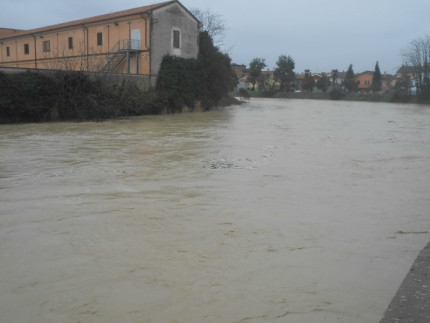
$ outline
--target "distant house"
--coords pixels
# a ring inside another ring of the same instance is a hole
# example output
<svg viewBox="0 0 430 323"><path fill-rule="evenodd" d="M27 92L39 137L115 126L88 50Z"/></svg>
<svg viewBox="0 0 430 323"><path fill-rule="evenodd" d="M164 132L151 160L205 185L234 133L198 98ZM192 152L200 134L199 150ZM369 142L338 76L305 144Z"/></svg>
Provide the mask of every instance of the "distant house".
<svg viewBox="0 0 430 323"><path fill-rule="evenodd" d="M303 83L305 76L304 74L296 74L295 77L295 87L296 91L302 91L303 89Z"/></svg>
<svg viewBox="0 0 430 323"><path fill-rule="evenodd" d="M312 73L312 76L315 82L316 83L322 79L324 77L320 74L316 73Z"/></svg>
<svg viewBox="0 0 430 323"><path fill-rule="evenodd" d="M410 95L416 95L417 93L417 86L415 76L416 78L416 71L415 67L411 66L404 65L397 71L396 76L399 90L400 90Z"/></svg>
<svg viewBox="0 0 430 323"><path fill-rule="evenodd" d="M16 30L4 28L0 28L0 67L12 67L19 68L73 70L99 72L139 74L154 76L158 73L163 56L168 54L186 58L196 58L198 54L199 22L179 1L168 1L137 8L30 30Z"/></svg>
<svg viewBox="0 0 430 323"><path fill-rule="evenodd" d="M393 75L384 73L382 76L382 80L381 89L382 91L387 93L393 91L396 85L396 77Z"/></svg>
<svg viewBox="0 0 430 323"><path fill-rule="evenodd" d="M330 82L331 82L330 78L330 74L326 73L313 73L312 76L314 78L315 84L313 91L318 92L325 92L330 89Z"/></svg>
<svg viewBox="0 0 430 323"><path fill-rule="evenodd" d="M314 81L314 85L311 91L312 92L319 92L321 87L321 83L320 86L318 84L323 82L330 81L329 76L327 73L310 73L310 71L306 70L305 73L300 74L296 74L295 81L295 87L296 91L303 91L304 89L303 87L306 76L307 75L311 77ZM327 90L328 85L327 83L327 87L323 90ZM310 74L305 74L308 73Z"/></svg>
<svg viewBox="0 0 430 323"><path fill-rule="evenodd" d="M357 84L357 90L367 92L371 90L371 88L373 81L373 72L369 71L366 71L355 75L355 80Z"/></svg>
<svg viewBox="0 0 430 323"><path fill-rule="evenodd" d="M244 89L249 90L250 88L250 86L247 78L245 77L239 79L237 85L236 84L236 89L237 91L241 89Z"/></svg>
<svg viewBox="0 0 430 323"><path fill-rule="evenodd" d="M334 88L339 88L342 86L346 76L346 72L337 72L335 75L333 71L332 71L329 76L330 82L330 88L328 89L332 90Z"/></svg>
<svg viewBox="0 0 430 323"><path fill-rule="evenodd" d="M234 71L235 72L238 79L240 79L246 76L247 68L246 70L246 65L232 64L232 67Z"/></svg>
<svg viewBox="0 0 430 323"><path fill-rule="evenodd" d="M280 84L277 80L276 82L274 75L274 71L267 70L265 71L261 71L261 74L258 81L257 82L256 89L262 92L263 88L267 89L269 87L274 87L277 89L279 89Z"/></svg>

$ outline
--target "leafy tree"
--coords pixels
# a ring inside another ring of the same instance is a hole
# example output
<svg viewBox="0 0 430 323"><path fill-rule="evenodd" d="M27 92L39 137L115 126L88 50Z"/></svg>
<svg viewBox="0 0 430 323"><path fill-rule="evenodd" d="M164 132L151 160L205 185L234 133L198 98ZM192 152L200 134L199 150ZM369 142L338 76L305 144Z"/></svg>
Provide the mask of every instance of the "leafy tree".
<svg viewBox="0 0 430 323"><path fill-rule="evenodd" d="M258 83L258 88L260 93L265 97L272 97L276 92L276 87L273 81L272 75L270 73L266 73L262 72L259 77L257 81Z"/></svg>
<svg viewBox="0 0 430 323"><path fill-rule="evenodd" d="M198 58L198 62L200 67L200 72L203 78L200 86L201 90L201 99L203 106L207 109L218 104L222 97L226 95L233 90L237 83L237 77L231 65L231 59L228 54L222 52L215 46L211 37L208 32L201 32L199 42L200 46Z"/></svg>
<svg viewBox="0 0 430 323"><path fill-rule="evenodd" d="M315 81L309 69L307 69L306 71L305 69L304 81L303 79L302 87L304 90L308 90L308 91L312 92L312 90L315 85Z"/></svg>
<svg viewBox="0 0 430 323"><path fill-rule="evenodd" d="M355 75L353 70L353 66L354 65L350 64L345 77L344 84L344 85L348 92L351 92L356 90L357 86L355 79Z"/></svg>
<svg viewBox="0 0 430 323"><path fill-rule="evenodd" d="M182 110L183 106L193 106L198 99L202 89L203 78L200 72L200 67L195 59L186 59L174 56L166 55L163 59L157 80L156 89L160 94L160 96L170 113L173 113Z"/></svg>
<svg viewBox="0 0 430 323"><path fill-rule="evenodd" d="M333 88L336 87L337 83L336 80L337 82L338 75L338 71L337 69L333 69L331 75Z"/></svg>
<svg viewBox="0 0 430 323"><path fill-rule="evenodd" d="M318 80L317 84L317 88L322 91L325 92L326 92L329 86L329 79L325 74L323 75L322 75L321 79Z"/></svg>
<svg viewBox="0 0 430 323"><path fill-rule="evenodd" d="M286 90L287 92L290 88L290 84L295 81L295 72L294 74L295 62L290 56L282 55L278 58L277 64L277 67L274 72L274 76L276 80L280 81L280 86L281 90Z"/></svg>
<svg viewBox="0 0 430 323"><path fill-rule="evenodd" d="M257 81L261 74L262 68L266 67L265 60L264 58L255 58L250 62L249 67L249 71L248 80L253 86L253 90L255 89L255 85Z"/></svg>
<svg viewBox="0 0 430 323"><path fill-rule="evenodd" d="M339 73L337 69L333 69L331 73L332 85L329 95L330 99L334 100L338 100L342 98L342 91L340 85L339 87L337 81L338 77L338 73Z"/></svg>
<svg viewBox="0 0 430 323"><path fill-rule="evenodd" d="M376 62L375 69L373 74L372 89L372 90L377 92L381 90L382 84L382 77L379 66L378 62Z"/></svg>
<svg viewBox="0 0 430 323"><path fill-rule="evenodd" d="M223 97L233 90L237 82L237 78L235 73L231 66L231 60L229 56L219 51L208 32L201 32L199 43L200 45L198 59L186 59L167 55L163 59L157 81L156 89L167 106L170 112L180 111L184 105L193 106L199 99L206 110L218 104Z"/></svg>

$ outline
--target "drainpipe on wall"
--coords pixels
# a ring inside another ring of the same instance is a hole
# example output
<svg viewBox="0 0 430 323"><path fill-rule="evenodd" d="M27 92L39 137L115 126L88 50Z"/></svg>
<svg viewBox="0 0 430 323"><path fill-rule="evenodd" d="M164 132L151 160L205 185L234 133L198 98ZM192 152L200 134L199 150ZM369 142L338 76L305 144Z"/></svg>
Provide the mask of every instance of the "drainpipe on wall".
<svg viewBox="0 0 430 323"><path fill-rule="evenodd" d="M128 22L129 26L129 35L128 40L132 39L131 38L131 21ZM130 47L130 44L129 45Z"/></svg>
<svg viewBox="0 0 430 323"><path fill-rule="evenodd" d="M15 40L16 50L16 62L18 62L18 51L17 40ZM18 65L18 63L15 64ZM14 66L17 67L19 66Z"/></svg>
<svg viewBox="0 0 430 323"><path fill-rule="evenodd" d="M126 54L127 64L127 74L130 74L130 51L128 51L126 52L127 56Z"/></svg>
<svg viewBox="0 0 430 323"><path fill-rule="evenodd" d="M110 25L107 25L108 31L108 47L107 45L108 49L108 51L109 53L111 48L110 45Z"/></svg>
<svg viewBox="0 0 430 323"><path fill-rule="evenodd" d="M87 26L83 25L83 29L86 30L86 35L84 34L85 39L86 37L86 41L85 40L84 44L86 43L86 52L87 68L87 73L89 70L89 31Z"/></svg>
<svg viewBox="0 0 430 323"><path fill-rule="evenodd" d="M144 19L145 23L145 47L148 51L148 48L149 50L147 42L148 28L148 20L145 14L142 14L142 18Z"/></svg>
<svg viewBox="0 0 430 323"><path fill-rule="evenodd" d="M37 48L36 35L33 35L34 41L34 57L35 65L35 69L37 69Z"/></svg>
<svg viewBox="0 0 430 323"><path fill-rule="evenodd" d="M132 22L130 21L128 22L129 26L129 34L127 48L128 50L132 49L131 36L132 38L131 31L131 26ZM126 55L127 63L127 74L130 74L130 51L127 51L127 57Z"/></svg>
<svg viewBox="0 0 430 323"><path fill-rule="evenodd" d="M153 18L153 14L152 10L148 12L148 13L150 20L150 25L149 44L149 53L148 51L149 59L149 75L150 83L151 85L152 69L152 59L151 61L152 55L152 36L153 22L152 24Z"/></svg>

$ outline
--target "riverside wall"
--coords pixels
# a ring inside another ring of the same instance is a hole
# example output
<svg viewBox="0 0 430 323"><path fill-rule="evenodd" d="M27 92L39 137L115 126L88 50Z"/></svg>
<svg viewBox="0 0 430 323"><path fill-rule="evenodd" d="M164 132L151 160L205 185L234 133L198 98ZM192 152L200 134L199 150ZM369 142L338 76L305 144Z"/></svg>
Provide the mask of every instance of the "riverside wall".
<svg viewBox="0 0 430 323"><path fill-rule="evenodd" d="M405 322L426 323L430 322L430 242L420 253L413 264L387 309L380 323L400 323Z"/></svg>

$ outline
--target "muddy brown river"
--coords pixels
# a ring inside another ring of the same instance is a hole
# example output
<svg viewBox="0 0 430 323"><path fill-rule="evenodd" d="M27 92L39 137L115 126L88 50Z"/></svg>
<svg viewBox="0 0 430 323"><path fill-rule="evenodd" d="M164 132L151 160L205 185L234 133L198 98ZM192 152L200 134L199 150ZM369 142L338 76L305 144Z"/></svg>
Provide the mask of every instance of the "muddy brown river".
<svg viewBox="0 0 430 323"><path fill-rule="evenodd" d="M2 322L206 322L371 323L378 322L418 253L430 239L430 110L429 106L301 100L274 100L253 99L251 103L210 112L142 117L96 123L64 123L0 125L0 310Z"/></svg>

